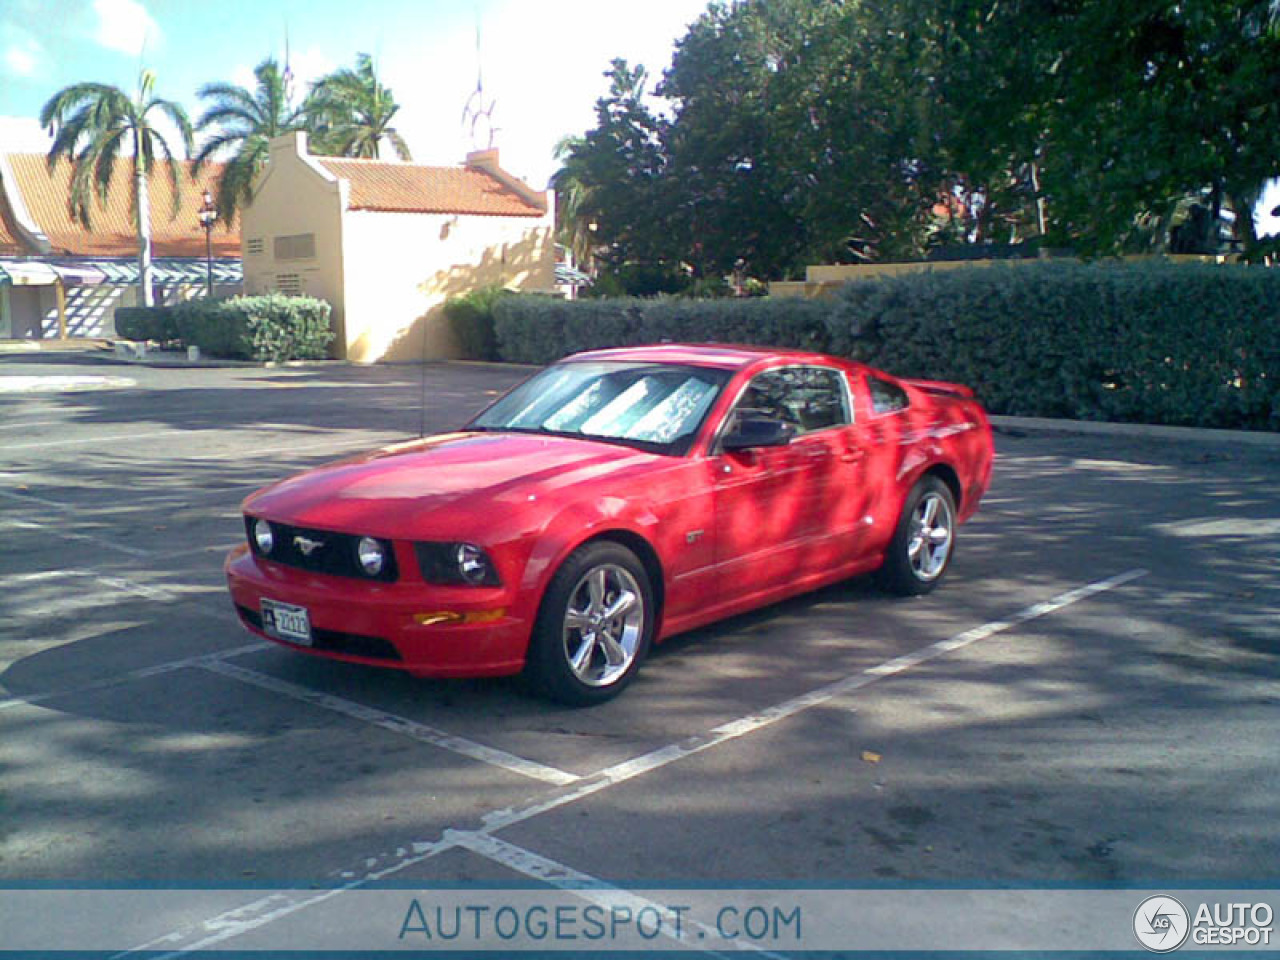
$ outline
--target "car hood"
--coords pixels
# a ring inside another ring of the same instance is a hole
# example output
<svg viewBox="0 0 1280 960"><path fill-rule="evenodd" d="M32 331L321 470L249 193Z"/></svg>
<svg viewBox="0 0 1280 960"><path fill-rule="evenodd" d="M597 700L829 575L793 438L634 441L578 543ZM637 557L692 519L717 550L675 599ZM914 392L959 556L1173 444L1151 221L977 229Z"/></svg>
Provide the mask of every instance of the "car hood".
<svg viewBox="0 0 1280 960"><path fill-rule="evenodd" d="M245 501L244 512L297 526L399 538L431 536L475 536L477 531L517 523L524 527L549 511L580 498L595 486L602 491L620 476L669 459L629 447L588 440L528 434L490 433L455 433L404 443L301 473L260 490Z"/></svg>

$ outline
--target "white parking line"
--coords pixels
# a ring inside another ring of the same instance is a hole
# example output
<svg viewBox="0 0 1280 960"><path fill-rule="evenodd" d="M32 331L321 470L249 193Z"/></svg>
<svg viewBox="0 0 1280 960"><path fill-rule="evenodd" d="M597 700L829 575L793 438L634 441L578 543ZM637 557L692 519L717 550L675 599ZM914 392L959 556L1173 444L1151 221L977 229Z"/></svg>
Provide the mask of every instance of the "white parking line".
<svg viewBox="0 0 1280 960"><path fill-rule="evenodd" d="M0 529L36 530L62 540L91 543L99 547L137 557L149 557L151 552L143 549L120 544L108 539L88 534L66 531L52 525L27 520L9 519L0 521Z"/></svg>
<svg viewBox="0 0 1280 960"><path fill-rule="evenodd" d="M556 790L520 806L500 809L482 817L482 828L474 834L488 834L525 821L710 748L761 729L840 696L1054 612L1147 575L1147 570L1136 569L1062 593L1043 603L1024 608L1006 620L993 621L931 645L915 653L899 657L738 720L719 725L706 736L689 738L605 769L565 789ZM392 853L364 859L362 864L381 864L375 868L341 873L350 880L342 886L297 901L273 895L202 922L202 931L217 931L151 960L168 960L211 947L356 888L385 879L458 846L469 832L448 830L436 841L411 842ZM176 932L117 956L175 946L192 934Z"/></svg>
<svg viewBox="0 0 1280 960"><path fill-rule="evenodd" d="M17 493L11 491L0 489L0 495L16 501L29 504L33 503L52 508L62 510L69 509L67 505L31 494Z"/></svg>
<svg viewBox="0 0 1280 960"><path fill-rule="evenodd" d="M0 430L9 430L16 429L25 430L50 426L72 426L74 421L62 420L45 420L41 421L19 422L12 422L0 423Z"/></svg>
<svg viewBox="0 0 1280 960"><path fill-rule="evenodd" d="M6 446L5 452L9 453L18 451L44 449L68 446L90 444L100 444L104 445L163 436L172 436L177 432L173 428L161 431L151 431L128 434L121 434L39 442Z"/></svg>
<svg viewBox="0 0 1280 960"><path fill-rule="evenodd" d="M559 889L569 891L589 902L605 908L628 907L634 916L647 908L662 914L668 911L667 907L529 850L483 832L447 830L445 840L517 873ZM681 944L687 949L718 957L726 955L688 938L678 938L663 925L662 935ZM737 951L745 951L773 958L783 958L781 954L772 953L746 941L731 941L727 946ZM714 928L691 921L689 927L703 935L697 939L713 939L723 944L723 939Z"/></svg>
<svg viewBox="0 0 1280 960"><path fill-rule="evenodd" d="M496 811L483 818L485 832L500 830L609 787L663 767L671 763L759 730L809 709L931 660L1144 576L1149 571L1136 569L1059 595L1049 601L1026 608L1006 620L995 621L961 633L912 653L866 669L843 679L780 703L759 712L716 726L707 735L694 736L604 769L563 793L519 807Z"/></svg>
<svg viewBox="0 0 1280 960"><path fill-rule="evenodd" d="M388 433L382 434L375 433L368 437L352 438L334 437L314 443L302 444L288 444L287 440L278 450L274 448L257 453L250 453L240 450L176 458L180 461L236 460L242 460L256 457L269 456L287 470L292 456L300 451L330 449L334 455L374 449L391 442L396 438L404 438L404 433Z"/></svg>
<svg viewBox="0 0 1280 960"><path fill-rule="evenodd" d="M17 707L39 704L46 701L105 689L136 680L149 678L188 668L200 667L210 662L216 662L264 650L271 647L270 643L262 641L223 651L195 656L138 669L116 676L80 686L27 696L11 695L0 698L0 711Z"/></svg>
<svg viewBox="0 0 1280 960"><path fill-rule="evenodd" d="M75 589L58 591L54 599L43 602L34 602L28 598L20 598L15 614L15 622L29 622L52 616L64 617L71 613L119 604L121 595L139 597L161 603L172 603L181 599L178 594L165 589L135 582L122 577L75 569L59 569L26 574L0 576L0 590L11 593L7 588L55 580L67 587L71 581L89 579L108 590Z"/></svg>
<svg viewBox="0 0 1280 960"><path fill-rule="evenodd" d="M219 660L199 664L203 669L328 710L360 720L401 735L534 779L556 785L565 785L579 781L579 776L529 760L363 704L314 690Z"/></svg>

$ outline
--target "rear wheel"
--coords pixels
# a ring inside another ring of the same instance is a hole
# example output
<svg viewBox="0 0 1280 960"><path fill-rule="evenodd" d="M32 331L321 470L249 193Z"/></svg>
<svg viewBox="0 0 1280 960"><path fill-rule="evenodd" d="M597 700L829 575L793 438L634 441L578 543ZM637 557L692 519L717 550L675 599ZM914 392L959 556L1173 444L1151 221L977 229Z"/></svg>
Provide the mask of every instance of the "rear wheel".
<svg viewBox="0 0 1280 960"><path fill-rule="evenodd" d="M568 558L549 584L530 643L526 672L540 692L559 702L580 706L603 702L617 695L632 680L649 648L655 617L653 594L646 570L634 553L617 543L602 541L582 546Z"/></svg>
<svg viewBox="0 0 1280 960"><path fill-rule="evenodd" d="M880 584L888 591L903 595L922 595L934 589L946 573L954 550L956 531L956 509L953 495L947 485L935 476L929 475L921 479L909 494L879 575Z"/></svg>

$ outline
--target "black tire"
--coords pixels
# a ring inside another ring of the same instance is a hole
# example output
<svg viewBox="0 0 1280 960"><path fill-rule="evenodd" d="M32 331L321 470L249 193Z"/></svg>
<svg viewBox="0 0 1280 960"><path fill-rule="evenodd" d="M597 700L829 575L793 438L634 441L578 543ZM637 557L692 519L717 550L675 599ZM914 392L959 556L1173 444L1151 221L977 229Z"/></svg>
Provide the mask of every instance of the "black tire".
<svg viewBox="0 0 1280 960"><path fill-rule="evenodd" d="M928 475L920 480L907 497L893 538L886 552L884 563L878 574L879 585L888 592L908 596L923 595L935 589L945 576L954 553L956 537L956 510L954 497L949 487L936 476ZM935 514L931 520L926 519L931 508Z"/></svg>
<svg viewBox="0 0 1280 960"><path fill-rule="evenodd" d="M567 558L548 585L530 641L525 672L535 689L546 697L570 706L590 706L614 698L632 681L650 647L657 612L647 570L633 552L616 542L599 541L583 545ZM606 617L609 610L626 603L624 593L633 597L632 603L614 617Z"/></svg>

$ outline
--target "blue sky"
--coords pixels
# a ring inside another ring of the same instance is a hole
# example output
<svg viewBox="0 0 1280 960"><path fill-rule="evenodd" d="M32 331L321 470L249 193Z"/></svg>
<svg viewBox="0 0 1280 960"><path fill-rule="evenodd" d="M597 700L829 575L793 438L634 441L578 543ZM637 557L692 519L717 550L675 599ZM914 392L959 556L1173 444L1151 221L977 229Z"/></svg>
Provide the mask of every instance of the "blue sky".
<svg viewBox="0 0 1280 960"><path fill-rule="evenodd" d="M670 62L673 44L706 6L704 0L291 0L0 0L0 150L41 150L44 142L33 120L51 93L76 80L99 80L132 89L141 63L156 71L158 94L183 102L195 120L201 106L194 93L204 82L229 81L252 86L252 67L269 54L283 58L286 31L299 86L337 67L352 64L359 51L375 55L381 75L403 107L396 121L418 162L443 164L459 163L474 143L460 120L482 64L486 96L496 101L493 119L503 165L541 189L557 166L551 151L561 136L583 132L593 124L593 104L608 86L602 75L614 56L645 64L656 79ZM1264 233L1280 231L1280 219L1267 215L1280 201L1280 189L1275 182L1261 206L1260 227ZM477 25L481 36L481 56L476 53Z"/></svg>
<svg viewBox="0 0 1280 960"><path fill-rule="evenodd" d="M51 93L72 82L95 79L132 89L142 62L157 73L157 93L182 102L194 118L201 106L194 92L204 83L218 80L252 85L252 67L267 55L283 56L286 28L294 72L302 82L354 61L357 52L374 54L383 78L402 105L397 124L418 161L445 164L459 163L473 144L460 119L477 80L476 30L479 25L485 93L496 102L493 118L503 165L541 188L555 169L551 148L565 134L580 133L592 125L594 101L607 89L603 73L614 56L644 63L656 77L670 62L673 44L707 4L701 0L363 0L0 0L0 117L35 117ZM12 123L0 128L0 150L13 148L20 136Z"/></svg>

